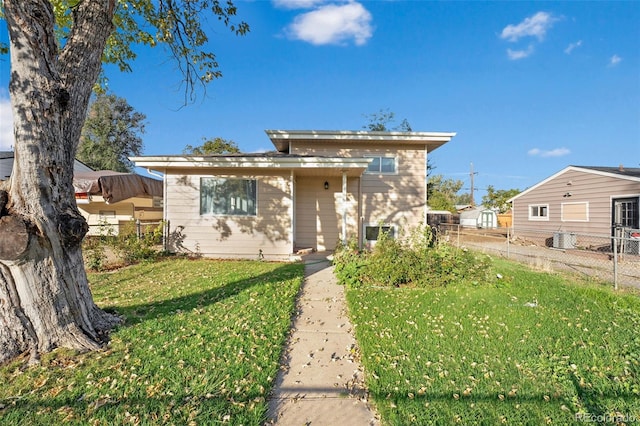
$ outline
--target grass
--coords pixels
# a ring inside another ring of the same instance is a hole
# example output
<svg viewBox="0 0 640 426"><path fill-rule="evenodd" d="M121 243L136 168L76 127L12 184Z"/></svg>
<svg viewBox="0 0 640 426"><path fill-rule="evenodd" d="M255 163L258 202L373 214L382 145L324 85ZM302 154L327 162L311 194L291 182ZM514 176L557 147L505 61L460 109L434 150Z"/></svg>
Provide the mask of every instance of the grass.
<svg viewBox="0 0 640 426"><path fill-rule="evenodd" d="M303 265L243 261L171 260L134 266L116 272L90 275L92 291L98 306L116 311L125 317L126 322L112 333L109 347L99 352L80 354L59 350L45 357L40 366L27 368L20 360L0 368L0 424L11 425L89 424L94 425L129 424L147 425L166 424L216 424L220 423L258 425L265 421L267 398L277 374L281 352L290 327L290 320L303 275Z"/></svg>
<svg viewBox="0 0 640 426"><path fill-rule="evenodd" d="M451 286L443 288L371 288L347 289L347 300L361 350L370 395L385 424L391 425L420 424L572 424L578 419L600 420L613 424L619 419L629 424L640 421L640 300L634 294L617 294L606 288L582 284L572 284L562 276L531 271L525 267L503 261L494 261L493 269L504 277L492 284Z"/></svg>

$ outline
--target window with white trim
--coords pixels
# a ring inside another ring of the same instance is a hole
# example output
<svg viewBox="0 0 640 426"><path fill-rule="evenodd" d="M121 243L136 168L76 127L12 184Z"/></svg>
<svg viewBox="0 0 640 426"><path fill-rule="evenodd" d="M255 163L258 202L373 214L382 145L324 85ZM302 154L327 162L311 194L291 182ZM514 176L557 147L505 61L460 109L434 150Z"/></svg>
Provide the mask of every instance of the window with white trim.
<svg viewBox="0 0 640 426"><path fill-rule="evenodd" d="M529 205L529 220L549 220L549 207L548 203L543 205Z"/></svg>
<svg viewBox="0 0 640 426"><path fill-rule="evenodd" d="M561 203L561 221L566 222L588 222L589 220L588 202L575 202L571 203Z"/></svg>
<svg viewBox="0 0 640 426"><path fill-rule="evenodd" d="M395 226L391 225L366 225L365 228L365 241L377 241L380 236L380 232L388 234L391 238L395 238Z"/></svg>
<svg viewBox="0 0 640 426"><path fill-rule="evenodd" d="M257 183L255 179L228 178L201 178L200 195L200 215L221 215L252 216L256 216Z"/></svg>
<svg viewBox="0 0 640 426"><path fill-rule="evenodd" d="M369 163L366 173L380 173L391 174L396 173L396 157L377 156L375 157L367 157L373 160Z"/></svg>

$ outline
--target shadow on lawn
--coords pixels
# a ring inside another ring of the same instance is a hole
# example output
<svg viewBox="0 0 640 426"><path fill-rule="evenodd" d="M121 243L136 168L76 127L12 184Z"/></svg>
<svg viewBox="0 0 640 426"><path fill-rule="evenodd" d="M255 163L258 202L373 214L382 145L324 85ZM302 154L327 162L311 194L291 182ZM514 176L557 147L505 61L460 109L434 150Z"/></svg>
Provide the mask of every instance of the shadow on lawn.
<svg viewBox="0 0 640 426"><path fill-rule="evenodd" d="M127 327L142 322L196 309L200 309L237 295L254 286L274 284L302 276L300 265L296 264L285 264L268 272L236 281L230 282L222 286L169 299L155 301L138 305L124 306L102 306L103 310L115 313L125 318L125 323L118 327ZM130 277L126 280L136 279Z"/></svg>
<svg viewBox="0 0 640 426"><path fill-rule="evenodd" d="M426 403L435 404L431 407L445 416L442 404L446 405L452 414L465 412L468 416L467 421L477 414L481 414L482 424L492 424L491 415L501 415L507 410L513 415L520 415L527 420L527 424L536 424L535 418L537 415L542 422L542 416L566 416L572 420L577 419L579 415L571 408L578 397L584 410L583 414L589 417L613 417L612 413L621 416L636 418L635 407L638 396L629 391L623 392L612 391L609 393L588 395L583 393L562 395L545 400L545 394L541 393L536 394L509 396L500 399L498 393L478 393L454 398L455 390L450 393L428 393L408 397L408 393L396 392L369 392L369 396L381 406L388 406L391 402L400 407L405 407L401 412L412 412L406 405L409 400L423 412ZM388 408L380 410L383 415ZM534 405L540 409L531 410ZM494 407L491 411L487 411L488 407ZM392 411L399 413L394 407ZM555 421L565 421L559 418ZM441 420L446 423L444 416ZM499 423L497 417L494 422ZM435 423L440 424L440 420Z"/></svg>
<svg viewBox="0 0 640 426"><path fill-rule="evenodd" d="M247 410L249 408L232 408L232 406L249 405L253 400L262 398L261 393L251 392L239 399L218 394L195 395L191 394L178 394L170 396L145 396L109 397L97 396L90 400L84 396L40 398L36 401L29 399L18 399L7 404L0 412L0 423L8 425L22 425L26 424L39 425L51 424L52 417L63 418L51 413L68 414L64 422L69 421L74 424L98 424L131 423L147 425L164 423L179 424L195 424L195 420L204 424L223 423L222 419L216 422L216 418L226 413L239 415L238 411ZM255 415L247 414L244 419L248 424L252 416L266 418L267 403L265 399L262 403L255 403L253 408ZM44 414L45 421L39 416Z"/></svg>

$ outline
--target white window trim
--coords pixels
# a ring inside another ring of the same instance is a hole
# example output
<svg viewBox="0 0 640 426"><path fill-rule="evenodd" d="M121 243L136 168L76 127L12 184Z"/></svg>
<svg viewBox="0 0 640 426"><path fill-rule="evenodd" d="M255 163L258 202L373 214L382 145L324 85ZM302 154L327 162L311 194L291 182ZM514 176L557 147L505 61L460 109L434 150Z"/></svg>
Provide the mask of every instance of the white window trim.
<svg viewBox="0 0 640 426"><path fill-rule="evenodd" d="M550 219L550 215L549 204L531 204L527 206L528 210L528 219L531 221L549 221ZM532 216L531 211L532 207L546 207L547 215L545 216Z"/></svg>
<svg viewBox="0 0 640 426"><path fill-rule="evenodd" d="M378 240L369 240L366 238L366 234L367 228L374 227L372 228L388 227L393 230L393 237L391 238L397 238L398 233L398 229L397 225L393 224L384 223L382 224L379 223L375 224L364 224L363 231L363 239L365 244L368 243L373 243L377 241Z"/></svg>
<svg viewBox="0 0 640 426"><path fill-rule="evenodd" d="M561 203L561 221L564 222L589 222L589 203L590 202L587 201L583 202L573 202ZM579 204L586 205L586 219L579 219L581 220L573 219L565 219L564 216L564 206L567 205L577 205Z"/></svg>
<svg viewBox="0 0 640 426"><path fill-rule="evenodd" d="M200 176L200 186L198 189L198 195L200 204L199 208L200 214L199 212L200 217L215 217L238 218L254 218L258 216L259 212L258 206L259 200L258 196L260 180L254 177L234 176ZM227 179L248 180L252 180L256 182L255 210L255 214L242 215L232 214L202 213L202 179Z"/></svg>
<svg viewBox="0 0 640 426"><path fill-rule="evenodd" d="M374 155L368 154L370 155L364 155L364 158L380 158L380 171L382 168L382 158L390 158L394 159L394 171L392 172L373 171L365 170L363 174L376 175L398 175L398 157L395 155Z"/></svg>

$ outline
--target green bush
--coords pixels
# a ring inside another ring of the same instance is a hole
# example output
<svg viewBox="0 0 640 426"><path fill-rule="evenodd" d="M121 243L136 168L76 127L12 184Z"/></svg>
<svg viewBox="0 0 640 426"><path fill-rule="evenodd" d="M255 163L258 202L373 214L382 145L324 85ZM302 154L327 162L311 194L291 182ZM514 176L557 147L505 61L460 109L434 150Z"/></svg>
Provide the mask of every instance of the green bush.
<svg viewBox="0 0 640 426"><path fill-rule="evenodd" d="M98 271L102 271L106 260L105 244L100 238L92 237L87 237L83 243L83 254L86 267L91 270Z"/></svg>
<svg viewBox="0 0 640 426"><path fill-rule="evenodd" d="M366 273L366 267L368 264L367 253L359 249L357 241L352 240L345 244L340 244L334 253L334 257L333 261L334 267L334 272L339 282L354 288L359 286L362 282L363 278Z"/></svg>
<svg viewBox="0 0 640 426"><path fill-rule="evenodd" d="M113 248L121 259L128 264L133 264L141 261L154 260L160 256L161 252L157 247L162 241L162 226L158 226L138 238L136 221L131 221L121 229L117 237L112 240Z"/></svg>
<svg viewBox="0 0 640 426"><path fill-rule="evenodd" d="M407 237L395 239L381 230L376 244L371 252L360 251L354 241L346 245L338 247L334 256L335 273L340 283L353 287L363 285L387 286L391 287L410 286L426 287L445 286L455 282L484 280L488 279L489 261L488 257L479 255L465 249L459 249L445 243L437 242L428 226L420 226L413 229Z"/></svg>
<svg viewBox="0 0 640 426"><path fill-rule="evenodd" d="M117 236L112 225L107 223L101 223L98 235L88 236L83 242L83 254L86 268L91 270L100 271L114 267L133 264L149 260L156 260L165 254L160 247L162 243L162 224L155 226L146 225L145 233L139 237L136 222L132 220L120 229ZM107 252L115 254L115 256L108 256Z"/></svg>

